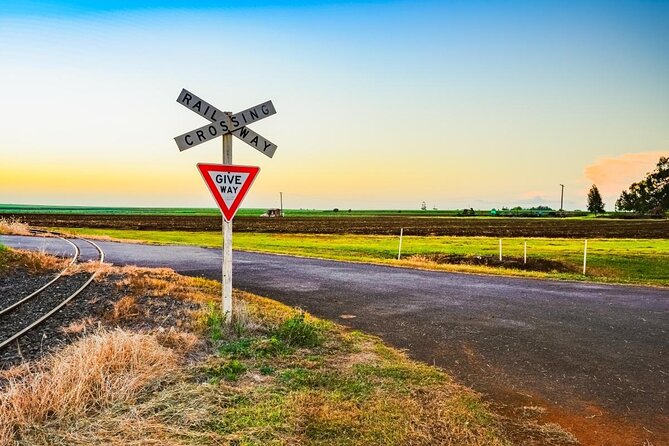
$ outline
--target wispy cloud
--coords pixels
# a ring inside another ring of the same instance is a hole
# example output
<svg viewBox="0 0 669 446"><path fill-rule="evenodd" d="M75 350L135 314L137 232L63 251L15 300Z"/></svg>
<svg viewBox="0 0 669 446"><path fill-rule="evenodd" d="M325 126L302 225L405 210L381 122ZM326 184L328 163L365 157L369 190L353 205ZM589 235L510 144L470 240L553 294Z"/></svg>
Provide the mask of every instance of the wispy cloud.
<svg viewBox="0 0 669 446"><path fill-rule="evenodd" d="M594 163L585 167L584 175L592 183L597 185L602 194L607 195L617 195L622 191L627 189L631 183L641 180L647 172L652 171L661 156L669 156L669 152L654 151L654 152L627 153L616 157L606 157L597 159Z"/></svg>

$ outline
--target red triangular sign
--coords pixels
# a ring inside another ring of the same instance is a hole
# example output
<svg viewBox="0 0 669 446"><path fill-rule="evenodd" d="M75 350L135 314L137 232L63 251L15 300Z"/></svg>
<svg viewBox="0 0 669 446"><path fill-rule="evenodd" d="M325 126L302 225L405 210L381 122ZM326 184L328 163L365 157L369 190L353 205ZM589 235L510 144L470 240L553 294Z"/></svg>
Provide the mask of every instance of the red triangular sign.
<svg viewBox="0 0 669 446"><path fill-rule="evenodd" d="M259 167L215 164L207 164L199 163L197 166L219 207L224 217L227 221L231 221L260 169Z"/></svg>

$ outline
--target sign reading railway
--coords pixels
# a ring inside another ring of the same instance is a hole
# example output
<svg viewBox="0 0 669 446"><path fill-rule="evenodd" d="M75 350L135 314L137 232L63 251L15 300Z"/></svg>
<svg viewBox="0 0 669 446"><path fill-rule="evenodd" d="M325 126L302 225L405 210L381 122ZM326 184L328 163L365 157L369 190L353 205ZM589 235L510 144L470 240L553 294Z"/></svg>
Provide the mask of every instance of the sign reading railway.
<svg viewBox="0 0 669 446"><path fill-rule="evenodd" d="M234 114L225 113L193 94L183 89L177 100L177 102L210 121L210 123L174 138L180 152L223 135L230 133L264 154L271 158L278 147L273 143L245 126L277 113L271 100Z"/></svg>
<svg viewBox="0 0 669 446"><path fill-rule="evenodd" d="M252 184L259 170L259 167L249 166L210 164L199 163L197 166L219 207L225 219L230 223L236 213L248 190Z"/></svg>
<svg viewBox="0 0 669 446"><path fill-rule="evenodd" d="M271 101L267 101L237 113L224 112L183 88L176 101L211 122L174 138L179 150L183 151L218 137L222 136L223 164L198 164L198 168L214 197L223 215L222 224L223 239L222 260L222 307L226 322L230 322L232 315L232 219L258 173L258 167L232 165L232 136L236 137L265 155L272 158L277 148L275 144L246 126L277 113Z"/></svg>

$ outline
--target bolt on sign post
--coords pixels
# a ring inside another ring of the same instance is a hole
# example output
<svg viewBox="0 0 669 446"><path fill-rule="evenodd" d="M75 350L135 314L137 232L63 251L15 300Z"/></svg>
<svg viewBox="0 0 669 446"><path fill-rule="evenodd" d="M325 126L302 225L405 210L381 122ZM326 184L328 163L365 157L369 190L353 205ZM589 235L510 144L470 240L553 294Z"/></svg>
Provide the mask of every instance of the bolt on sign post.
<svg viewBox="0 0 669 446"><path fill-rule="evenodd" d="M259 171L258 167L232 165L232 136L236 137L272 159L278 146L245 126L277 113L272 103L268 101L237 113L223 112L187 90L183 89L178 97L177 102L210 121L208 124L174 138L179 150L183 151L222 135L223 164L197 164L198 169L222 212L222 230L223 236L222 259L222 309L227 323L231 321L233 311L232 298L232 221L235 214Z"/></svg>

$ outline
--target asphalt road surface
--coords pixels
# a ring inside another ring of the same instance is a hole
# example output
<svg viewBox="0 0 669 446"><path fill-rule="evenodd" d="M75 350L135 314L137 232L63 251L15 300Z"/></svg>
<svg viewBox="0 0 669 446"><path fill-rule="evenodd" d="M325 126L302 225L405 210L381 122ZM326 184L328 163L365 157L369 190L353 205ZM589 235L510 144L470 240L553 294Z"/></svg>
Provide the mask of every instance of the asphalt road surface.
<svg viewBox="0 0 669 446"><path fill-rule="evenodd" d="M314 314L378 336L409 353L414 358L444 368L460 381L487 395L498 407L510 409L532 405L547 408L546 420L560 422L587 444L641 444L645 439L656 445L669 443L668 379L669 375L669 289L536 280L491 276L436 272L235 251L233 286L301 308ZM183 274L203 276L220 280L220 250L180 246L160 246L99 242L109 262L150 267L169 267ZM0 236L0 243L10 246L71 255L69 246L57 239ZM82 255L96 258L92 249Z"/></svg>

